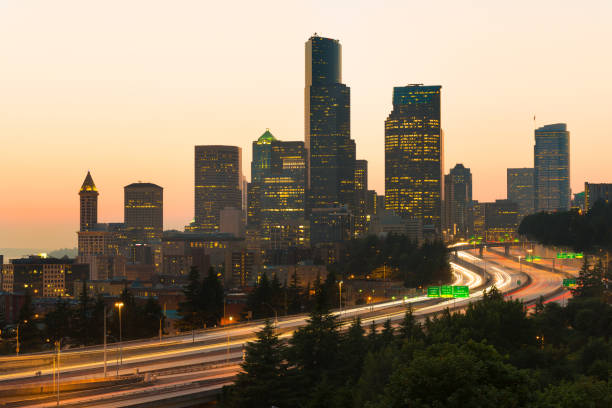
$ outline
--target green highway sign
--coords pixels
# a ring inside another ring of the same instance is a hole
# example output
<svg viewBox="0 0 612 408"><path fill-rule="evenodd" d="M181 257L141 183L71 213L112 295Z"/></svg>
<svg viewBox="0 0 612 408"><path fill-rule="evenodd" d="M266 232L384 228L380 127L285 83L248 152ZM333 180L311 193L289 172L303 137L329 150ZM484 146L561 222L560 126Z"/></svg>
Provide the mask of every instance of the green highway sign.
<svg viewBox="0 0 612 408"><path fill-rule="evenodd" d="M575 278L571 278L569 279L563 279L563 287L572 287L576 286L576 280Z"/></svg>
<svg viewBox="0 0 612 408"><path fill-rule="evenodd" d="M434 286L432 287L428 287L427 290L427 297L440 297L440 287L438 286Z"/></svg>
<svg viewBox="0 0 612 408"><path fill-rule="evenodd" d="M453 287L451 286L441 286L440 289L440 297L448 297L452 298L453 296Z"/></svg>
<svg viewBox="0 0 612 408"><path fill-rule="evenodd" d="M453 297L458 298L468 298L469 296L469 287L467 286L453 286Z"/></svg>
<svg viewBox="0 0 612 408"><path fill-rule="evenodd" d="M583 253L577 253L567 252L569 253L562 252L558 252L556 256L557 259L581 259L584 257Z"/></svg>

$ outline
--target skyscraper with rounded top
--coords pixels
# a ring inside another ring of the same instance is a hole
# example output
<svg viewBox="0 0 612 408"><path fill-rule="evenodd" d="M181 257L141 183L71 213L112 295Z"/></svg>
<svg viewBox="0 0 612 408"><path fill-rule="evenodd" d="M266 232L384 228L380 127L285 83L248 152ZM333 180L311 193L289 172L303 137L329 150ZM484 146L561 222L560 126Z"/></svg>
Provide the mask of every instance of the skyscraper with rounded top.
<svg viewBox="0 0 612 408"><path fill-rule="evenodd" d="M341 82L341 46L338 40L321 37L315 34L305 44L305 145L308 157L308 170L309 208L322 208L343 205L354 206L355 143L350 137L350 88Z"/></svg>

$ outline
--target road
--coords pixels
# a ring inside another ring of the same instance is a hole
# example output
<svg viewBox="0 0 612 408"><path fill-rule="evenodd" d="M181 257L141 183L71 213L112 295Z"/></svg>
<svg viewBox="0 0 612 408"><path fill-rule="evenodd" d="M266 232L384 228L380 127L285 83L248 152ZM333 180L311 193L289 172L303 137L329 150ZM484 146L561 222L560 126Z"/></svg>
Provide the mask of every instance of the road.
<svg viewBox="0 0 612 408"><path fill-rule="evenodd" d="M89 406L104 406L107 402L113 406L127 406L152 397L151 393L158 394L163 389L178 395L187 395L195 390L217 389L232 378L239 369L238 363L241 359L243 344L253 339L256 332L262 328L262 322L254 322L246 324L197 332L187 335L151 340L124 343L122 352L123 358L122 364L117 361L119 353L116 343L107 350L107 376L132 376L135 372L152 374L155 381L146 384L95 394L101 405L91 405L91 396L86 393L75 393L63 397L71 399L70 403L85 403ZM470 298L445 300L428 298L423 296L349 308L334 312L345 326L355 317L360 316L364 325L379 324L388 319L395 322L402 320L407 304L412 305L415 315L421 317L442 311L447 308L460 309L482 296L482 291L494 285L500 290L511 294L513 298L531 303L542 295L553 295L560 289L560 275L526 266L521 267L515 262L495 253L487 252L483 261L468 251L458 253L460 257L468 262L485 268L491 278L490 285L483 287L484 280L481 275L457 264L452 264L454 280L453 284L470 286L471 291ZM53 354L48 353L35 354L0 358L0 388L33 385L52 382L53 368ZM85 349L71 350L61 353L61 378L63 382L78 379L98 379L104 376L104 350L100 346ZM308 316L298 315L279 319L275 326L281 338L289 338L296 329L305 324ZM212 367L224 364L227 371L221 376ZM193 369L193 373L186 374L176 373L177 369L188 370ZM53 402L39 402L41 406L52 406ZM529 274L532 283L525 285Z"/></svg>

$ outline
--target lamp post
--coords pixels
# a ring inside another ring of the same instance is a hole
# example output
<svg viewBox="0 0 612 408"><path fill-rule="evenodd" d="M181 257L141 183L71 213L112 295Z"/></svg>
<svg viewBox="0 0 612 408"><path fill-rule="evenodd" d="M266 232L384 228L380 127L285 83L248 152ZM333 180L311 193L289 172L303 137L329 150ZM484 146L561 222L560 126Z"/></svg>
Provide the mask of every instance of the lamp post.
<svg viewBox="0 0 612 408"><path fill-rule="evenodd" d="M103 315L104 320L103 327L104 333L103 333L104 355L104 377L108 376L107 375L107 313L106 304L104 304Z"/></svg>
<svg viewBox="0 0 612 408"><path fill-rule="evenodd" d="M60 404L60 362L61 344L61 340L55 341L55 345L57 350L57 406L61 405Z"/></svg>
<svg viewBox="0 0 612 408"><path fill-rule="evenodd" d="M20 349L19 336L19 329L21 322L19 322L17 323L16 334L16 354L18 357ZM25 320L23 322L24 324L28 324L26 323L29 321Z"/></svg>
<svg viewBox="0 0 612 408"><path fill-rule="evenodd" d="M226 363L229 363L230 345L230 329L227 329L227 350ZM233 320L233 316L230 315L229 318L229 324L231 324Z"/></svg>
<svg viewBox="0 0 612 408"><path fill-rule="evenodd" d="M338 282L339 286L339 304L340 314L342 314L342 286L343 282L342 280Z"/></svg>
<svg viewBox="0 0 612 408"><path fill-rule="evenodd" d="M122 326L121 311L124 304L123 302L116 302L114 307L118 308L119 318L119 331L120 336L119 341L120 339L119 346L120 351L119 356L119 363L117 366L117 375L118 377L119 369L119 365L122 365Z"/></svg>

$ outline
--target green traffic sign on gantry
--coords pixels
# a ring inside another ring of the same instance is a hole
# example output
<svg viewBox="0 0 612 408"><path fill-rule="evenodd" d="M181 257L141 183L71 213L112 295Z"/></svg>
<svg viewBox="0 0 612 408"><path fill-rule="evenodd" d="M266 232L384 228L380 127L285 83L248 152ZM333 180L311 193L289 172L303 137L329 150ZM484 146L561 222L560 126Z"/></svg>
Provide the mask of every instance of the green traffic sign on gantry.
<svg viewBox="0 0 612 408"><path fill-rule="evenodd" d="M451 286L441 286L440 289L440 297L447 297L452 298L453 296L453 287Z"/></svg>
<svg viewBox="0 0 612 408"><path fill-rule="evenodd" d="M575 278L572 278L568 279L563 279L563 286L566 287L572 287L576 286L576 280Z"/></svg>
<svg viewBox="0 0 612 408"><path fill-rule="evenodd" d="M453 286L453 297L458 298L468 298L469 296L469 287L467 286Z"/></svg>
<svg viewBox="0 0 612 408"><path fill-rule="evenodd" d="M428 287L427 290L427 297L436 297L434 298L440 297L440 287L438 286L434 286L432 287Z"/></svg>

